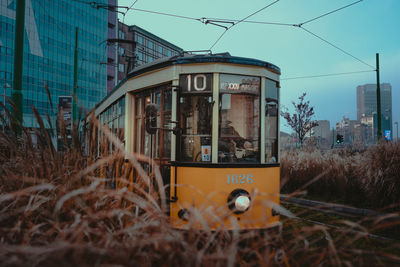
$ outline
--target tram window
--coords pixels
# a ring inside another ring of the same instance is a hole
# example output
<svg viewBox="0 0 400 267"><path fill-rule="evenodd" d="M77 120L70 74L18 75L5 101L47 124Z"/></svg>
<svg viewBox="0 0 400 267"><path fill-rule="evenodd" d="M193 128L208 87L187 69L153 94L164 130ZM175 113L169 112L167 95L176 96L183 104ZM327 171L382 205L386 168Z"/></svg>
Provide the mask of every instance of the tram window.
<svg viewBox="0 0 400 267"><path fill-rule="evenodd" d="M207 94L198 95L190 94L182 95L182 102L180 106L180 119L182 131L181 140L181 146L180 153L181 161L192 162L211 162L211 155L210 151L211 143L212 115L212 104L209 103L209 95ZM207 151L207 157L203 155L202 150Z"/></svg>
<svg viewBox="0 0 400 267"><path fill-rule="evenodd" d="M222 74L220 77L219 130L218 151L218 162L260 163L259 143L260 139L260 78L248 76L230 75Z"/></svg>
<svg viewBox="0 0 400 267"><path fill-rule="evenodd" d="M141 151L141 142L142 124L142 103L142 99L138 97L135 101L136 117L135 127L136 129L136 144L135 151L138 153L142 152Z"/></svg>
<svg viewBox="0 0 400 267"><path fill-rule="evenodd" d="M278 111L279 89L276 82L271 80L266 79L266 89L265 87L266 92L265 123L265 157L266 163L274 163L278 162L278 115Z"/></svg>
<svg viewBox="0 0 400 267"><path fill-rule="evenodd" d="M163 121L163 127L166 128L171 128L175 126L170 124L172 117L171 113L172 107L172 91L170 90L165 90L167 91L163 91L163 111L164 116ZM165 158L170 158L171 148L171 131L163 131L163 143L162 156Z"/></svg>

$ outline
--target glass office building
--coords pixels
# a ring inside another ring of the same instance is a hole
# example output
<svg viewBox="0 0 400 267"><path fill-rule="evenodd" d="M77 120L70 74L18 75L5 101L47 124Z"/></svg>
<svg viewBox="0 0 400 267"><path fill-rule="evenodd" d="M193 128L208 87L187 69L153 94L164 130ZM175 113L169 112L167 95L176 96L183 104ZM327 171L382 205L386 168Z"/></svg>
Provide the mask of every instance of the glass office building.
<svg viewBox="0 0 400 267"><path fill-rule="evenodd" d="M108 10L103 8L96 8L87 1L55 0L26 0L24 52L23 65L23 119L25 127L38 127L37 123L30 106L35 105L41 115L49 114L54 128L57 112L58 96L73 96L75 36L75 29L78 28L78 74L77 105L84 112L90 110L106 95L107 79L107 69L106 42L108 31ZM13 66L16 13L16 0L0 0L0 85L2 90L1 95L5 91L7 97L11 98L13 82ZM96 3L107 5L108 0L97 0ZM47 86L51 97L51 102L46 91Z"/></svg>

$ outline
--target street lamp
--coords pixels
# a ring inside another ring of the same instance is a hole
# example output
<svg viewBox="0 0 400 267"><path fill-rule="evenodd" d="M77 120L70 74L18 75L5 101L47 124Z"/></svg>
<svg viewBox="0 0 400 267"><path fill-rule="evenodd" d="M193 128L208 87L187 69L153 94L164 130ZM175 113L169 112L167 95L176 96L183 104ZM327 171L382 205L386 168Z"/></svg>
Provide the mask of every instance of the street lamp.
<svg viewBox="0 0 400 267"><path fill-rule="evenodd" d="M3 118L5 118L6 112L5 114L6 100L6 88L11 88L11 87L8 83L4 83L3 86L3 106L4 104L3 109ZM3 126L2 128L4 133L5 124L4 126L5 123L3 121L2 125Z"/></svg>

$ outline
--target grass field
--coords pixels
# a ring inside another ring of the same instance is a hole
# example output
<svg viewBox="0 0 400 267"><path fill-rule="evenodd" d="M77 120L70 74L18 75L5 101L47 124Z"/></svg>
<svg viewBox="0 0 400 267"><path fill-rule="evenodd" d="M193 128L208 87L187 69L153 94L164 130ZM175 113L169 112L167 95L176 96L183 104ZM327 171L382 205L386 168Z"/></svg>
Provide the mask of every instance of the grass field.
<svg viewBox="0 0 400 267"><path fill-rule="evenodd" d="M344 221L344 228L333 233L325 226L300 223L295 219L281 217L284 227L281 235L251 232L226 231L222 226L218 231L198 230L193 227L185 231L174 230L169 224L165 209L162 179L157 169L148 176L141 166L147 159L139 155L127 155L122 152L122 144L106 129L100 129L104 134L103 143L100 149L103 157L87 156L82 149L77 136L73 136L72 146L66 146L64 153L56 152L50 140L50 134L43 127L37 131L38 142L35 147L28 133L22 138L12 132L0 133L0 266L240 266L372 266L385 266L400 259L393 251L397 251L399 243L392 243L387 250L376 250L370 246L354 246L359 242L368 242L368 237L362 234L371 230L356 222ZM345 201L362 199L370 205L382 209L388 206L393 210L399 202L399 144L383 144L361 154L344 154L340 151L327 155L317 152L291 152L282 156L282 181L286 192L306 191L312 195L321 196L325 194ZM116 169L123 186L112 190L109 185ZM141 174L141 179L132 184L126 179L133 168ZM384 218L379 218L373 226L382 228L398 226L398 221L388 225ZM108 153L108 142L112 142L118 152ZM361 234L348 234L351 229L358 229ZM89 129L93 133L99 129L93 124ZM124 158L129 158L127 164L122 164ZM199 220L205 215L200 213Z"/></svg>

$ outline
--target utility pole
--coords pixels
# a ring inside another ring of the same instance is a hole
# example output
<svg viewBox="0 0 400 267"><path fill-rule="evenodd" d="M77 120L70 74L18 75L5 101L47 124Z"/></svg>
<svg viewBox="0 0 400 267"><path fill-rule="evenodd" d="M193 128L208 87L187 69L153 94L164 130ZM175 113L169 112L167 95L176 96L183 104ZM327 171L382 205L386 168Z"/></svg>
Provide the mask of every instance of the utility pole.
<svg viewBox="0 0 400 267"><path fill-rule="evenodd" d="M379 53L376 53L376 64L377 82L377 92L376 90L377 98L377 127L378 129L377 134L378 138L378 142L380 141L382 137L381 120L381 98L380 89L379 70Z"/></svg>
<svg viewBox="0 0 400 267"><path fill-rule="evenodd" d="M78 64L78 27L76 27L75 30L75 42L74 61L74 71L73 90L73 106L72 108L73 124L75 124L77 120L77 84Z"/></svg>
<svg viewBox="0 0 400 267"><path fill-rule="evenodd" d="M14 74L13 81L12 100L15 106L12 109L12 116L16 126L15 130L18 135L22 134L23 112L22 77L23 73L23 65L24 43L24 37L25 29L24 31L25 17L25 0L18 0L16 4L16 15L15 38L14 61Z"/></svg>

